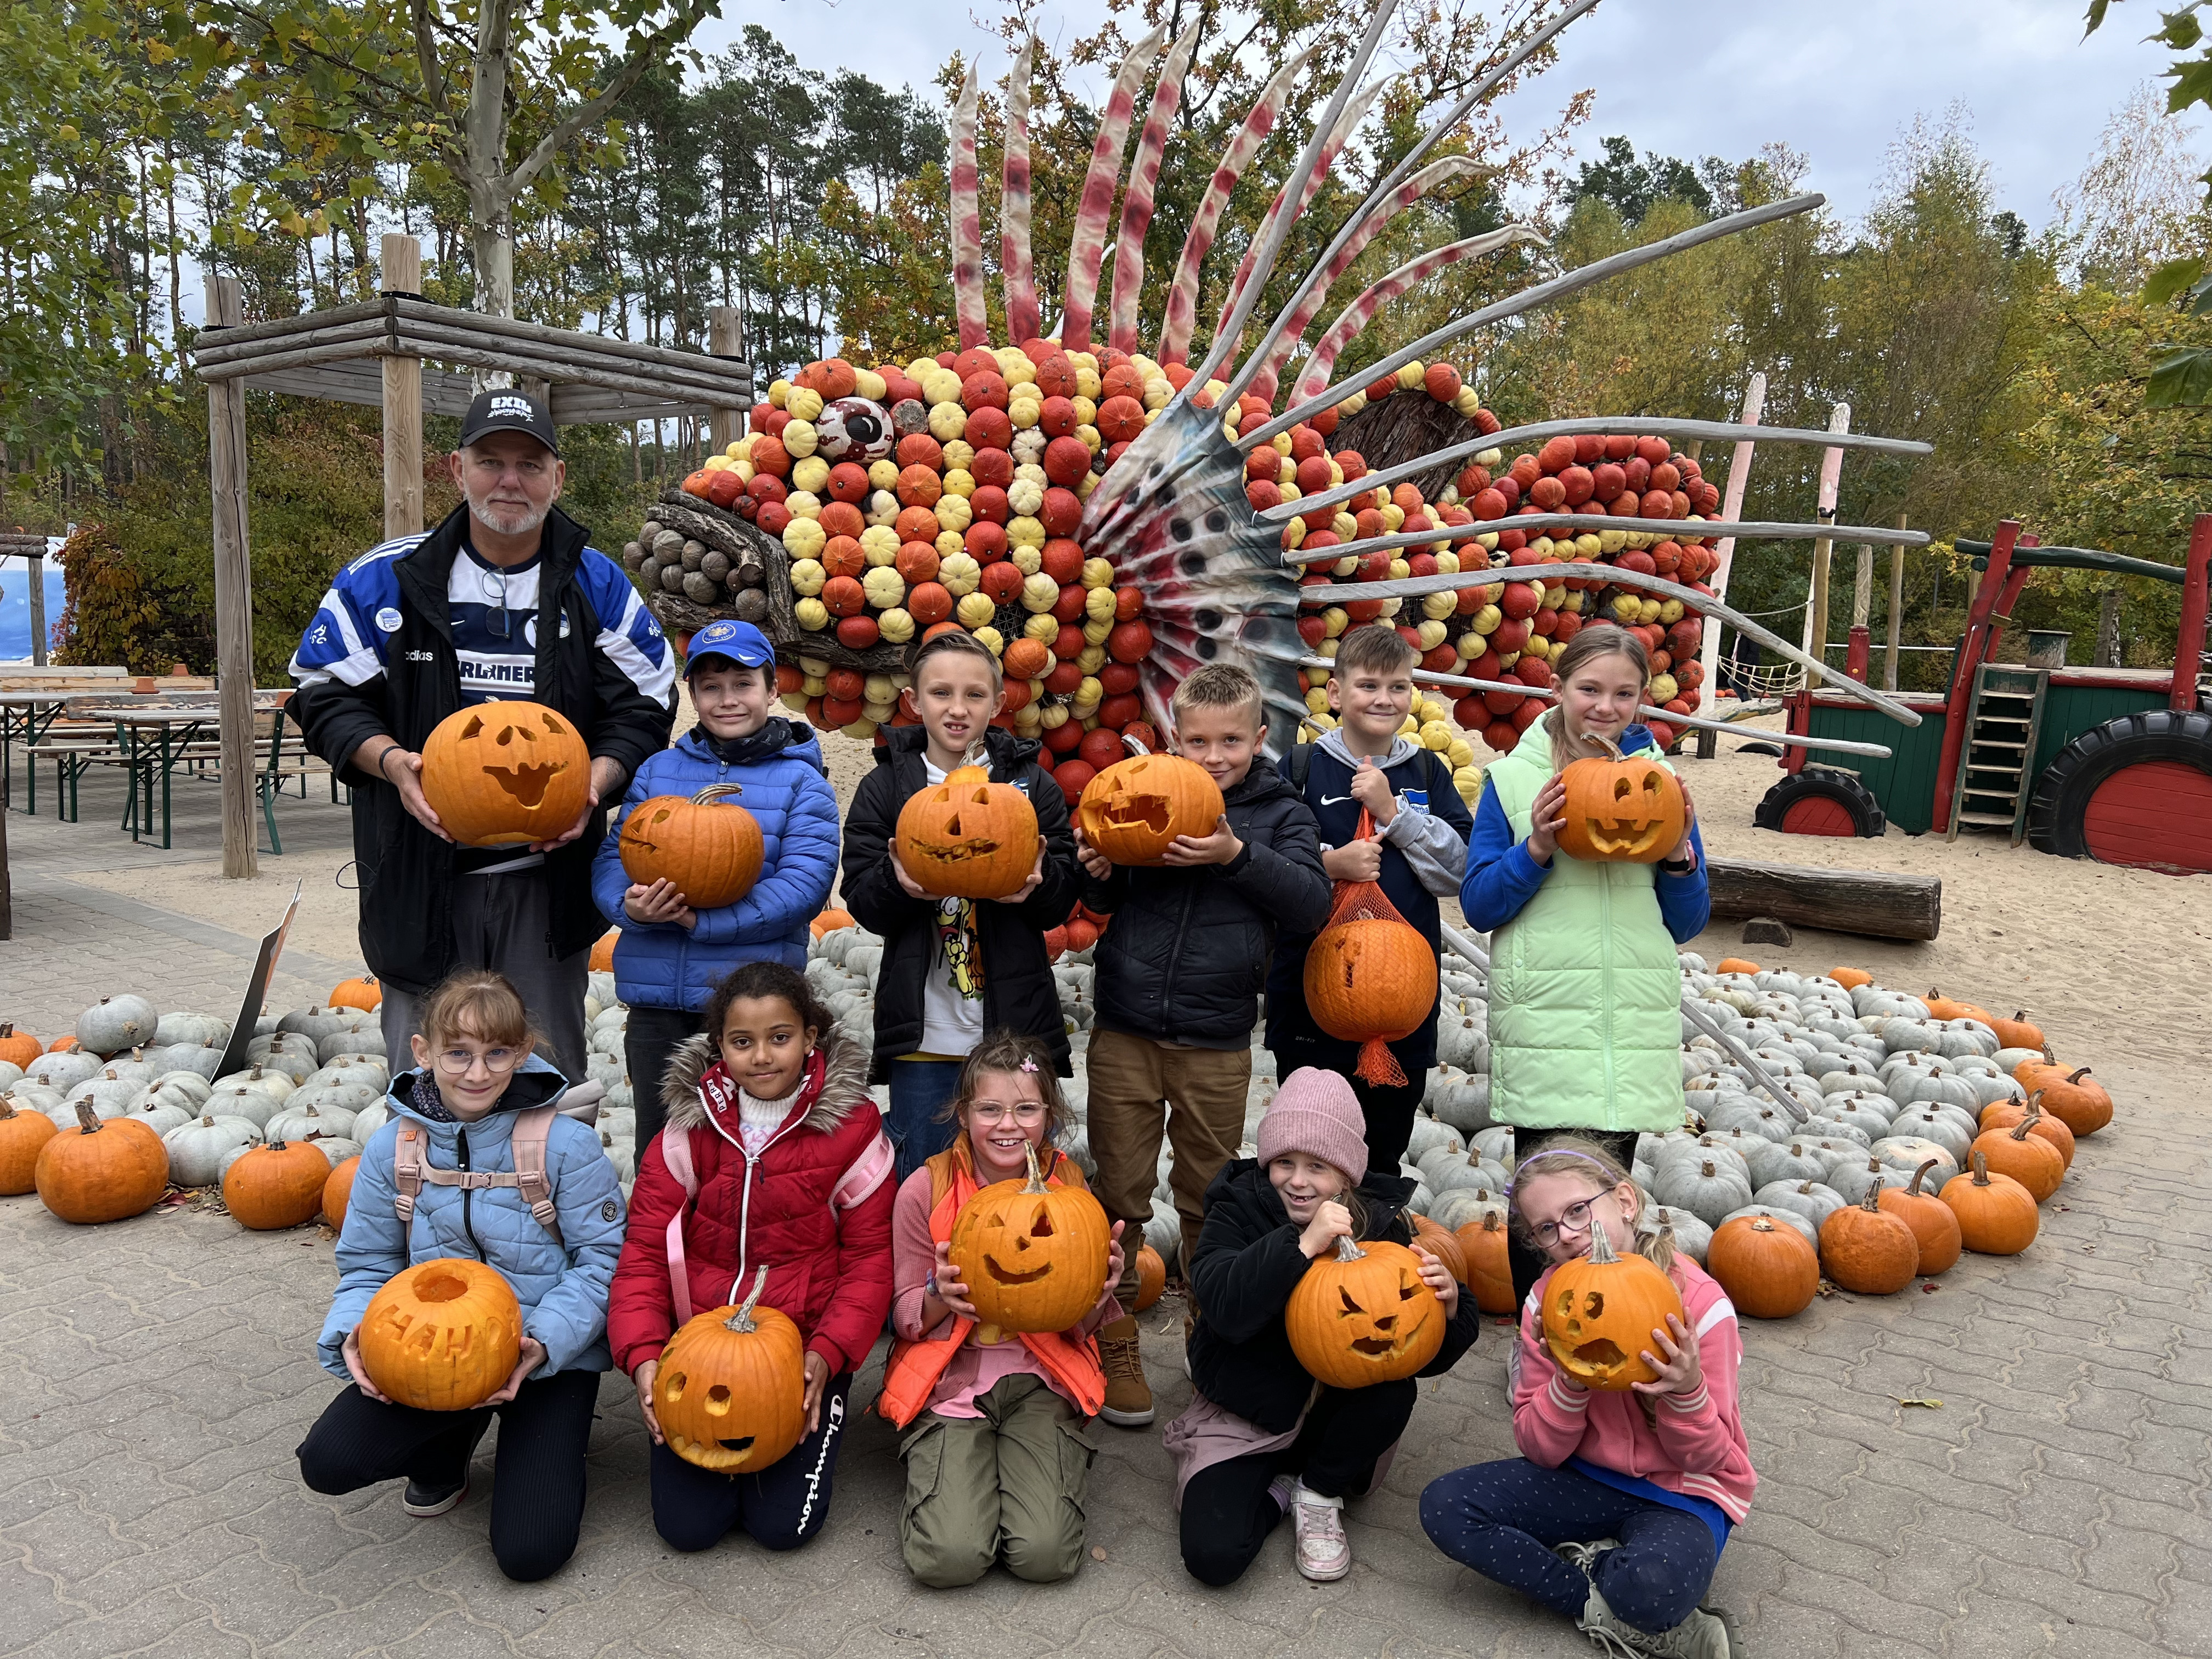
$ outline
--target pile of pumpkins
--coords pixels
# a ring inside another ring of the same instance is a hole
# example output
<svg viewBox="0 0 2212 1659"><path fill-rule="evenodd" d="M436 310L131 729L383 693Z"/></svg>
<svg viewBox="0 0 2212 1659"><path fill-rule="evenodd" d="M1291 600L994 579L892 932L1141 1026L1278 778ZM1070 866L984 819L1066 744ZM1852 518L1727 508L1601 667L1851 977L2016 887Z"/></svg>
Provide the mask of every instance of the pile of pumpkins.
<svg viewBox="0 0 2212 1659"><path fill-rule="evenodd" d="M1706 1267L1745 1314L1785 1318L1810 1304L1824 1278L1843 1291L1881 1295L1950 1268L1963 1252L2015 1255L2035 1240L2040 1205L2060 1189L2080 1139L2109 1124L2112 1103L2086 1068L2058 1066L2037 1026L1931 993L1923 999L1883 988L1856 969L1807 976L1683 952L1683 1127L1638 1139L1632 1176L1644 1195L1644 1225L1668 1231L1676 1248ZM1455 1235L1487 1312L1514 1311L1504 1263L1505 1183L1516 1157L1511 1127L1486 1125L1487 1092L1433 1079L1405 1170L1420 1181L1413 1205L1436 1230ZM1439 1060L1487 1060L1486 1014L1471 963L1460 971L1461 1014L1447 1012L1440 1031ZM1732 1037L1740 1054L1709 1032L1709 1024Z"/></svg>

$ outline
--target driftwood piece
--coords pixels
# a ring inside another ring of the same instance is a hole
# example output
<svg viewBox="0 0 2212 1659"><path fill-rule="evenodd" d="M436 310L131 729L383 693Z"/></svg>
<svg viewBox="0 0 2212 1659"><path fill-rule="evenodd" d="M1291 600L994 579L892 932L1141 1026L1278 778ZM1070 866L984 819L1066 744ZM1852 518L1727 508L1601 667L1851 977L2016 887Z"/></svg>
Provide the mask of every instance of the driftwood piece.
<svg viewBox="0 0 2212 1659"><path fill-rule="evenodd" d="M1712 915L1717 919L1772 918L1800 927L1884 938L1926 940L1936 939L1941 926L1941 879L1899 873L1747 862L1714 858L1708 860Z"/></svg>
<svg viewBox="0 0 2212 1659"><path fill-rule="evenodd" d="M1424 391L1402 389L1340 422L1331 441L1332 450L1353 449L1367 461L1370 471L1382 471L1451 447L1475 435L1473 424L1449 403L1437 401ZM1434 501L1457 475L1461 463L1448 456L1424 471L1408 476L1425 500Z"/></svg>

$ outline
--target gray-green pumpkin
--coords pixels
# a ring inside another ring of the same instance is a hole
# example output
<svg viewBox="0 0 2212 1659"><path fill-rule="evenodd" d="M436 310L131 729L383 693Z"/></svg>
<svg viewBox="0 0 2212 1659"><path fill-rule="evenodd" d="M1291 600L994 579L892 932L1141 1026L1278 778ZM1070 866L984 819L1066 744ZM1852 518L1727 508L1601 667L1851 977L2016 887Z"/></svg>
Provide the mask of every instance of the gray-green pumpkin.
<svg viewBox="0 0 2212 1659"><path fill-rule="evenodd" d="M262 1143L259 1126L252 1121L235 1115L206 1113L171 1132L162 1139L170 1159L170 1181L180 1187L211 1186L220 1179L228 1154Z"/></svg>
<svg viewBox="0 0 2212 1659"><path fill-rule="evenodd" d="M81 1048L102 1057L155 1041L161 1017L152 1004L143 997L125 994L104 998L80 1015L74 1030Z"/></svg>

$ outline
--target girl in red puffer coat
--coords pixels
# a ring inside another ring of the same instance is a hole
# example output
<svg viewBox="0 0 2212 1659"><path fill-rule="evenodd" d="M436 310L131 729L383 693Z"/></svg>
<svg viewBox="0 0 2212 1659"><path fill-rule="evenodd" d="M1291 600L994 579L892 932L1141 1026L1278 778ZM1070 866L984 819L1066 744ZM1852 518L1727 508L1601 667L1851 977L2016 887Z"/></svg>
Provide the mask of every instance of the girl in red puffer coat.
<svg viewBox="0 0 2212 1659"><path fill-rule="evenodd" d="M750 962L721 981L705 1013L706 1032L677 1048L664 1085L667 1127L645 1152L632 1194L629 1223L611 1289L607 1330L616 1364L632 1377L652 1439L651 1486L655 1527L679 1551L704 1550L738 1527L770 1550L795 1549L825 1522L852 1377L883 1328L891 1297L892 1151L866 1087L867 1049L834 1036L834 1023L799 973L777 963ZM759 1301L791 1318L805 1340L805 1435L785 1457L759 1471L728 1475L693 1466L668 1448L654 1416L651 1396L663 1346L692 1315L745 1300L761 1268L769 1270Z"/></svg>

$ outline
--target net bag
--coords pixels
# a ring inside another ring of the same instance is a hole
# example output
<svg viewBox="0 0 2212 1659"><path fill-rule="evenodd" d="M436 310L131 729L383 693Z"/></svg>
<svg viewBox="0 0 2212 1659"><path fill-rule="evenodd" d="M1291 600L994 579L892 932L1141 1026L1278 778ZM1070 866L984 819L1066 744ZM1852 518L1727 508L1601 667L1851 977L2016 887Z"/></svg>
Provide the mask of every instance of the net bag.
<svg viewBox="0 0 2212 1659"><path fill-rule="evenodd" d="M1317 1026L1331 1036L1362 1045L1354 1076L1375 1086L1404 1085L1409 1081L1389 1045L1418 1030L1431 1017L1439 988L1437 957L1426 939L1399 915L1376 881L1338 881L1331 915L1308 952L1303 977L1307 1006ZM1363 807L1356 839L1375 839L1370 814Z"/></svg>

